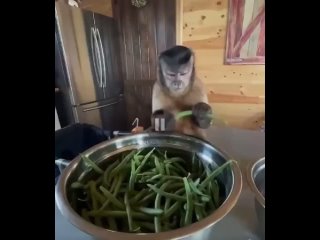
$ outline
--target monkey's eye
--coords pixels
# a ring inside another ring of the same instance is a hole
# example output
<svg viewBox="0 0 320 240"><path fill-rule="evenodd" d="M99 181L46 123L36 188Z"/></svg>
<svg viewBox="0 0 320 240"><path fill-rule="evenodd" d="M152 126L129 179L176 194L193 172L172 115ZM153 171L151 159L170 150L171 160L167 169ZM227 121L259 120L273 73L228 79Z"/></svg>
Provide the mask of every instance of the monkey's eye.
<svg viewBox="0 0 320 240"><path fill-rule="evenodd" d="M168 74L170 77L174 77L176 75L174 73L170 73Z"/></svg>
<svg viewBox="0 0 320 240"><path fill-rule="evenodd" d="M187 74L188 73L180 73L181 76L183 76Z"/></svg>

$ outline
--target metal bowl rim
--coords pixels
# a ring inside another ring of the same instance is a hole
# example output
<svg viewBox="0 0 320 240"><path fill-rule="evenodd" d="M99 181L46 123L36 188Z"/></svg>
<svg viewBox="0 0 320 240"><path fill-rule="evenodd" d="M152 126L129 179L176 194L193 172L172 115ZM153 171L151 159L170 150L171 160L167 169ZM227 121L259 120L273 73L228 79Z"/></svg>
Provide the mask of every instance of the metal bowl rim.
<svg viewBox="0 0 320 240"><path fill-rule="evenodd" d="M232 163L233 184L229 195L221 206L211 214L205 218L188 226L165 232L155 233L129 233L113 231L101 228L85 220L77 213L73 210L67 198L66 190L64 187L66 184L69 176L80 161L80 156L77 156L65 169L60 176L55 189L55 197L57 206L60 211L74 226L92 236L98 237L100 239L105 239L106 235L112 239L119 239L117 238L128 240L147 239L151 238L155 240L166 239L179 239L191 235L208 228L218 222L231 211L239 199L243 183L241 171L239 165L236 163ZM212 144L194 137L177 134L149 133L141 133L133 135L127 136L122 136L111 140L105 141L90 148L82 153L86 155L98 150L99 149L112 144L123 139L126 139L139 136L143 137L158 136L163 136L186 139L195 141L214 149L221 156L226 159L229 159L227 154Z"/></svg>
<svg viewBox="0 0 320 240"><path fill-rule="evenodd" d="M265 198L261 193L257 187L254 180L254 170L257 165L261 164L265 165L265 157L264 157L257 160L250 164L249 165L247 169L247 178L249 186L251 190L254 194L256 199L260 205L264 208L265 208Z"/></svg>

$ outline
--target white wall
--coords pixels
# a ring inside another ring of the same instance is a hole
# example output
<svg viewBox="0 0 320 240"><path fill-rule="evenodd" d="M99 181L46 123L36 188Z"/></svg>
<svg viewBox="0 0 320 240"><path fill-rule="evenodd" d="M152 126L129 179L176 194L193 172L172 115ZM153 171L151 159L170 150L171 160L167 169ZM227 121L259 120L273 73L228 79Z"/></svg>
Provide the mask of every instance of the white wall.
<svg viewBox="0 0 320 240"><path fill-rule="evenodd" d="M55 130L57 130L61 128L58 116L56 109L55 107Z"/></svg>

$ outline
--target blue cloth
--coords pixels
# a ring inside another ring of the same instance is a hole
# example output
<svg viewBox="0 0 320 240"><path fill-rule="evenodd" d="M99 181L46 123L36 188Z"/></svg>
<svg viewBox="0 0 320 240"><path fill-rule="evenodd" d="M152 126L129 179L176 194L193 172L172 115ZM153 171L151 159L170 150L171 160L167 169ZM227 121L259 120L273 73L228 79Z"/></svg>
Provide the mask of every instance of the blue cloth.
<svg viewBox="0 0 320 240"><path fill-rule="evenodd" d="M72 160L81 153L93 146L98 144L111 138L111 133L95 126L89 124L77 123L58 130L55 133L55 159L59 159L59 158L68 160ZM60 172L57 166L55 166L55 175L56 181L60 173Z"/></svg>

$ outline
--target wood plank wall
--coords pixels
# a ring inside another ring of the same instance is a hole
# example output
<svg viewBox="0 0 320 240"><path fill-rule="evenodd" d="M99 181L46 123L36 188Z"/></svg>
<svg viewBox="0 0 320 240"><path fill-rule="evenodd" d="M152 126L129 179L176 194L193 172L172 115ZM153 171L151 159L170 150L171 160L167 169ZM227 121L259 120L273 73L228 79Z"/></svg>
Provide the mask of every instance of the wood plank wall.
<svg viewBox="0 0 320 240"><path fill-rule="evenodd" d="M150 126L152 90L153 83L156 79L156 63L158 54L164 50L175 45L176 39L176 23L175 16L176 3L172 0L155 0L151 1L143 8L139 9L131 5L131 1L113 0L113 15L117 22L120 40L121 68L121 72L124 83L124 92L126 100L128 118L128 128L130 128L132 123L137 116L144 127Z"/></svg>
<svg viewBox="0 0 320 240"><path fill-rule="evenodd" d="M220 122L224 121L229 126L250 129L257 129L264 119L265 103L264 99L265 95L265 65L260 65L236 66L224 65L224 55L226 39L228 8L228 0L183 0L183 35L183 44L194 49L196 56L196 67L198 77L204 81L211 104L217 114Z"/></svg>

